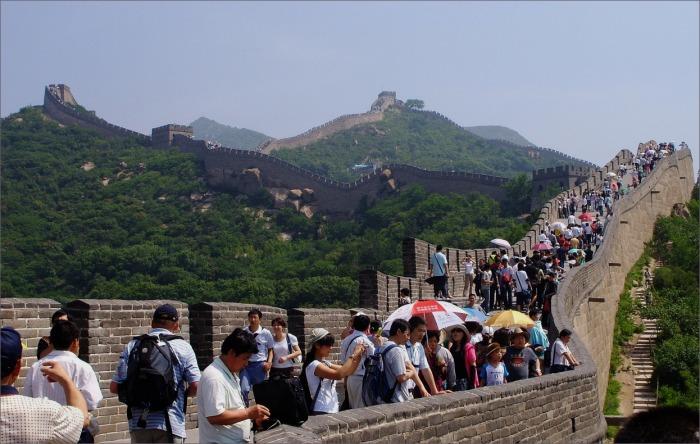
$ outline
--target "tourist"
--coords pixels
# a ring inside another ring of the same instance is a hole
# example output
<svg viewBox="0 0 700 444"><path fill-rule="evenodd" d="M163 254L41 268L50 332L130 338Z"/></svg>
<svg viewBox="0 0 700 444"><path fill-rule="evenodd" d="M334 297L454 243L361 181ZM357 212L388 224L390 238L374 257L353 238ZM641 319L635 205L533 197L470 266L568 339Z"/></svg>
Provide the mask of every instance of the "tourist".
<svg viewBox="0 0 700 444"><path fill-rule="evenodd" d="M513 275L513 269L508 264L508 257L501 256L501 263L498 269L499 293L499 302L503 308L503 309L508 310L512 308L512 297Z"/></svg>
<svg viewBox="0 0 700 444"><path fill-rule="evenodd" d="M351 375L347 377L345 384L346 394L348 401L349 408L359 408L365 406L362 396L362 384L365 372L364 363L364 359L375 353L375 345L368 337L371 322L369 317L364 314L353 316L353 332L341 341L340 348L340 361L345 362L353 355L357 346L362 345L364 349L363 355L360 363Z"/></svg>
<svg viewBox="0 0 700 444"><path fill-rule="evenodd" d="M437 245L435 253L431 255L429 265L429 270L433 279L434 293L435 300L443 298L449 299L449 295L446 287L448 275L448 264L446 256L442 251L442 245Z"/></svg>
<svg viewBox="0 0 700 444"><path fill-rule="evenodd" d="M529 338L527 332L518 327L513 330L511 337L511 345L507 347L505 355L503 357L503 362L508 370L509 378L511 382L536 376L540 376L542 374L538 359L534 351L530 348L526 346Z"/></svg>
<svg viewBox="0 0 700 444"><path fill-rule="evenodd" d="M100 387L98 377L90 364L78 358L80 330L73 322L65 320L57 320L50 332L50 339L53 349L48 355L34 363L28 370L24 385L24 395L36 398L47 398L65 406L66 400L64 389L51 382L41 374L41 369L45 361L59 362L84 398L89 412L95 411L103 397ZM94 436L97 432L97 424L95 420L91 427L83 429L79 442L84 443L94 443Z"/></svg>
<svg viewBox="0 0 700 444"><path fill-rule="evenodd" d="M491 296L492 273L488 265L484 264L481 269L480 287L482 298L482 306L487 314L494 309L494 301L492 301Z"/></svg>
<svg viewBox="0 0 700 444"><path fill-rule="evenodd" d="M424 342L426 355L430 369L434 377L436 387L440 390L445 390L454 386L456 378L454 360L449 350L440 344L440 331L428 331Z"/></svg>
<svg viewBox="0 0 700 444"><path fill-rule="evenodd" d="M376 349L382 346L387 342L387 338L383 337L381 333L382 333L382 326L381 321L377 320L370 321L370 333L368 337Z"/></svg>
<svg viewBox="0 0 700 444"><path fill-rule="evenodd" d="M441 392L437 387L432 373L428 364L425 352L422 343L427 331L426 322L422 317L414 316L409 319L410 336L405 346L409 359L414 367L418 372L417 377L408 383L409 389L413 391L414 398L427 397L431 395L436 395Z"/></svg>
<svg viewBox="0 0 700 444"><path fill-rule="evenodd" d="M410 289L406 288L402 288L400 291L400 297L399 295L398 305L399 307L405 305L411 304L411 302Z"/></svg>
<svg viewBox="0 0 700 444"><path fill-rule="evenodd" d="M397 319L392 323L389 333L389 339L384 346L377 351L382 352L389 347L393 347L385 353L384 360L385 369L384 373L387 384L392 390L389 400L390 403L402 402L413 398L408 383L416 375L416 371L411 363L404 346L410 337L410 327L407 321L401 319Z"/></svg>
<svg viewBox="0 0 700 444"><path fill-rule="evenodd" d="M289 378L293 376L294 368L294 364L298 358L302 353L298 344L298 340L296 336L285 331L287 325L285 319L278 317L272 320L273 336L273 357L272 366L270 372L270 378L276 377Z"/></svg>
<svg viewBox="0 0 700 444"><path fill-rule="evenodd" d="M236 328L223 342L221 348L221 354L203 371L199 386L197 403L198 411L199 443L248 443L253 441L251 433L252 421L259 425L264 420L270 417L270 410L263 405L257 404L251 407L247 407L242 395L239 374L246 366L250 357L258 352L259 347L253 335L241 328Z"/></svg>
<svg viewBox="0 0 700 444"><path fill-rule="evenodd" d="M258 352L250 357L247 366L240 372L241 386L244 400L248 405L249 394L253 386L264 381L271 368L274 354L273 349L274 340L270 331L261 326L262 313L259 309L255 308L249 311L247 316L249 324L245 329L253 335L258 345Z"/></svg>
<svg viewBox="0 0 700 444"><path fill-rule="evenodd" d="M175 385L178 387L176 400L169 406L166 417L163 411L147 411L138 407L128 408L129 428L132 443L153 442L168 442L183 443L186 437L184 414L187 396L195 396L197 392L197 385L201 375L195 354L190 344L180 337L168 338L180 331L179 316L176 308L169 304L162 304L154 311L151 327L147 335L167 340L168 344L175 356L173 364ZM109 387L111 393L118 394L126 388L129 364L132 351L142 339L136 338L129 342L120 355L116 372Z"/></svg>
<svg viewBox="0 0 700 444"><path fill-rule="evenodd" d="M469 332L465 326L460 324L451 328L450 333L451 342L449 350L453 357L455 364L456 381L453 390L458 391L462 391L479 387L479 381L477 373L477 367L476 351L474 346L470 340L471 338Z"/></svg>
<svg viewBox="0 0 700 444"><path fill-rule="evenodd" d="M545 354L549 348L549 340L547 336L547 332L543 329L541 319L541 312L536 309L530 309L529 316L535 324L535 325L529 328L528 331L533 350L537 356L539 361L539 368L544 370L544 360Z"/></svg>
<svg viewBox="0 0 700 444"><path fill-rule="evenodd" d="M342 365L333 364L327 360L335 340L333 336L326 330L322 328L314 328L311 333L308 350L304 360L301 379L310 401L310 415L333 413L339 412L339 403L336 388L336 381L347 377L354 373L361 361L366 347L361 343L356 345L353 352Z"/></svg>
<svg viewBox="0 0 700 444"><path fill-rule="evenodd" d="M489 326L483 326L481 333L482 338L480 342L475 345L476 352L477 358L477 368L480 374L483 367L486 362L486 355L489 345L491 344L494 333L494 328ZM482 380L482 386L484 381Z"/></svg>
<svg viewBox="0 0 700 444"><path fill-rule="evenodd" d="M49 337L43 336L39 341L37 345L37 359L41 359L50 353L53 349L50 343ZM51 320L51 326L53 327L58 320L62 320L66 321L70 320L68 313L64 309L60 309L53 313Z"/></svg>
<svg viewBox="0 0 700 444"><path fill-rule="evenodd" d="M465 298L473 294L474 287L475 273L474 269L475 265L472 259L472 255L467 254L465 259L463 263L463 268L465 276L465 281L463 295Z"/></svg>
<svg viewBox="0 0 700 444"><path fill-rule="evenodd" d="M558 339L555 342L552 347L552 355L550 373L556 373L571 370L576 366L580 365L569 349L568 344L571 338L572 332L566 328L560 331Z"/></svg>
<svg viewBox="0 0 700 444"><path fill-rule="evenodd" d="M509 376L506 366L501 362L502 354L502 350L500 344L496 343L489 344L486 354L487 363L483 366L480 377L485 386L501 385L507 383L507 379Z"/></svg>
<svg viewBox="0 0 700 444"><path fill-rule="evenodd" d="M480 305L476 303L476 297L474 294L470 294L467 300L466 308L470 308L476 310L485 315L485 313L484 309Z"/></svg>
<svg viewBox="0 0 700 444"><path fill-rule="evenodd" d="M521 311L529 305L531 296L532 287L528 275L525 270L525 267L521 262L518 266L518 270L514 274L514 278L513 280L515 284L517 309Z"/></svg>
<svg viewBox="0 0 700 444"><path fill-rule="evenodd" d="M22 363L22 345L20 333L10 327L3 327L0 331L0 373L2 386L0 400L0 442L14 444L35 443L39 444L60 443L76 443L79 439L82 429L88 425L89 416L85 400L71 378L58 362L45 360L40 370L43 376L53 381L63 389L66 406L48 399L22 396L13 385L19 377Z"/></svg>

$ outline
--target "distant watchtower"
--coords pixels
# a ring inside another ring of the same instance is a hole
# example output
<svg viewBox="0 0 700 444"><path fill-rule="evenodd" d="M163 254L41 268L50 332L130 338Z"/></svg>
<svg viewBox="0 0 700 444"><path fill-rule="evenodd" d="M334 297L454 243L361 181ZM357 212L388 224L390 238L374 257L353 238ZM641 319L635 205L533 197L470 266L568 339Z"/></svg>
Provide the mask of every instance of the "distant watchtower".
<svg viewBox="0 0 700 444"><path fill-rule="evenodd" d="M173 124L168 124L157 128L153 128L151 138L153 147L160 148L168 147L172 145L173 137L175 135L182 135L189 138L193 138L193 129L189 126Z"/></svg>
<svg viewBox="0 0 700 444"><path fill-rule="evenodd" d="M593 168L583 167L579 167L568 165L536 170L533 171L532 182L533 187L531 205L531 210L536 210L540 208L544 202L542 194L551 188L556 188L557 192L572 188L587 180L593 172ZM545 199L552 196L544 196Z"/></svg>
<svg viewBox="0 0 700 444"><path fill-rule="evenodd" d="M396 104L396 92L392 91L383 91L379 93L378 97L371 106L371 111L377 111L377 112L386 110L387 108Z"/></svg>
<svg viewBox="0 0 700 444"><path fill-rule="evenodd" d="M72 94L69 86L64 84L52 84L48 86L48 91L57 98L64 103L69 105L76 106L77 103Z"/></svg>

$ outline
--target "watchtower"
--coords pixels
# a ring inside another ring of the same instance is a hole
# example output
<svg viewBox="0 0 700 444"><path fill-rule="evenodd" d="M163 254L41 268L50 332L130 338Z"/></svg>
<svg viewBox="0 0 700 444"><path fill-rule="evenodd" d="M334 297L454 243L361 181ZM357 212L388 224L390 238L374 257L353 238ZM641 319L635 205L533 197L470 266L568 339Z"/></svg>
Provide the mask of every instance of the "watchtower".
<svg viewBox="0 0 700 444"><path fill-rule="evenodd" d="M532 171L532 190L531 209L536 210L540 208L545 201L543 200L552 196L543 196L549 189L556 188L557 192L563 191L574 187L586 181L593 172L593 169L588 167L581 167L569 165L565 165Z"/></svg>
<svg viewBox="0 0 700 444"><path fill-rule="evenodd" d="M371 107L371 111L383 111L389 107L396 104L396 92L392 91L383 91L379 93L377 100L376 98Z"/></svg>
<svg viewBox="0 0 700 444"><path fill-rule="evenodd" d="M182 135L189 138L193 138L193 128L189 126L173 124L167 124L160 127L153 128L151 138L153 147L160 148L168 147L172 145L173 137L175 135Z"/></svg>

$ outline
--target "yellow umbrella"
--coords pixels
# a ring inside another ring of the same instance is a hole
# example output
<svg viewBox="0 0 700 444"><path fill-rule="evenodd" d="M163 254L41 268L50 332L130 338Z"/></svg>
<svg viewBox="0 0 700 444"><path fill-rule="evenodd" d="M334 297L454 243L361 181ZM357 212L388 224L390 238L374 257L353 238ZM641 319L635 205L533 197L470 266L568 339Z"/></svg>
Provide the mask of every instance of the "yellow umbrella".
<svg viewBox="0 0 700 444"><path fill-rule="evenodd" d="M483 325L495 327L503 327L507 328L515 326L519 326L527 328L534 326L535 322L528 316L518 311L512 310L506 310L492 316L485 321Z"/></svg>

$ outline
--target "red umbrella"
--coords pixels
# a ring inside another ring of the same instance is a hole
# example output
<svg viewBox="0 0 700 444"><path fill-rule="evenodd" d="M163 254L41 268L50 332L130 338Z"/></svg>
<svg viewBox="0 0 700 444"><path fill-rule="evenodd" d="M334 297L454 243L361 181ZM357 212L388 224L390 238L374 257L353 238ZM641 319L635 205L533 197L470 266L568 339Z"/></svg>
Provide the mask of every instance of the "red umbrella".
<svg viewBox="0 0 700 444"><path fill-rule="evenodd" d="M546 250L550 250L553 248L552 247L551 243L547 242L541 242L537 244L531 249L534 251Z"/></svg>

